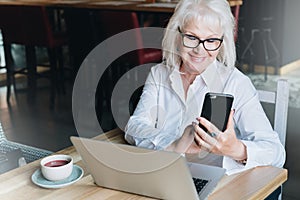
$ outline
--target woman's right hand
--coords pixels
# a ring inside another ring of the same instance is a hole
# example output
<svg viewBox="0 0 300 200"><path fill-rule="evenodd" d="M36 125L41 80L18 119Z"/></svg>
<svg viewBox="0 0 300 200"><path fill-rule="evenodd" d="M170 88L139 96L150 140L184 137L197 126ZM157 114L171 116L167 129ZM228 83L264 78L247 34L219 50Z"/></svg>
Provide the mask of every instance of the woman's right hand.
<svg viewBox="0 0 300 200"><path fill-rule="evenodd" d="M190 150L191 146L198 148L195 146L197 146L195 142L194 141L194 127L191 125L190 125L186 127L183 134L180 139L179 139L174 142L168 147L165 149L168 151L174 151L178 153L187 153L187 151L192 151Z"/></svg>
<svg viewBox="0 0 300 200"><path fill-rule="evenodd" d="M234 122L233 117L234 111L231 111L230 114L226 130L222 132L213 124L204 118L198 118L199 122L207 129L209 133L213 133L214 135L213 137L207 133L196 124L194 124L195 134L195 140L199 147L209 152L219 155L228 156L236 160L243 160L247 159L247 151L246 147L242 141L237 138L234 128Z"/></svg>

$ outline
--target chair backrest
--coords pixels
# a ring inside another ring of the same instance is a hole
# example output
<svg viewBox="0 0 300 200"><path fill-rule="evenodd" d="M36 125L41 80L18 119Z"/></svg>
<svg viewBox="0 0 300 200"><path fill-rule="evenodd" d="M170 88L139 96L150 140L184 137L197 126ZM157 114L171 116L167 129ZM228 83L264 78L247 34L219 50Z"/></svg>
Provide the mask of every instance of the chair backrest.
<svg viewBox="0 0 300 200"><path fill-rule="evenodd" d="M46 8L43 6L32 6L10 5L0 5L0 28L2 32L3 36L3 40L5 44L19 44L23 45L44 46L49 46L53 35L52 29Z"/></svg>
<svg viewBox="0 0 300 200"><path fill-rule="evenodd" d="M277 83L277 87L276 91L270 91L258 90L260 102L272 103L275 104L274 121L274 129L279 135L280 140L283 145L285 146L286 135L287 121L288 106L289 96L289 85L287 80L283 79L279 79Z"/></svg>
<svg viewBox="0 0 300 200"><path fill-rule="evenodd" d="M128 30L138 28L140 27L137 15L135 12L125 11L109 11L103 10L105 11L99 11L97 15L98 17L98 21L103 29L101 31L103 38L104 39L105 39L114 35L122 32ZM142 45L142 38L140 34L140 32L136 32L135 35L138 45Z"/></svg>
<svg viewBox="0 0 300 200"><path fill-rule="evenodd" d="M128 43L130 41L132 45L135 45L137 50L128 54L125 59L125 60L129 60L133 62L134 63L140 64L142 63L141 59L144 53L143 48L143 41L141 33L139 29L137 28L140 28L138 17L136 13L135 12L125 11L99 11L97 14L98 22L101 28L100 33L102 37L102 40L106 39L112 36L127 30L134 29L135 29L134 34L129 37L131 38L126 38Z"/></svg>

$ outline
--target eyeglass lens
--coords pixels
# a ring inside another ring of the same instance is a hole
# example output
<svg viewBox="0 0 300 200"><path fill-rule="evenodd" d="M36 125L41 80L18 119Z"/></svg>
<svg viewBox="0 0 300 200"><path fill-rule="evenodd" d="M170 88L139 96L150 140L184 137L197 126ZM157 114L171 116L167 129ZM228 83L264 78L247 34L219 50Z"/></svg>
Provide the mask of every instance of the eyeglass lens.
<svg viewBox="0 0 300 200"><path fill-rule="evenodd" d="M183 35L183 42L184 46L192 48L196 48L201 43L203 43L205 49L208 50L214 50L218 49L221 44L222 40L215 39L215 38L203 40L204 41L200 41L200 39L194 36L188 35Z"/></svg>

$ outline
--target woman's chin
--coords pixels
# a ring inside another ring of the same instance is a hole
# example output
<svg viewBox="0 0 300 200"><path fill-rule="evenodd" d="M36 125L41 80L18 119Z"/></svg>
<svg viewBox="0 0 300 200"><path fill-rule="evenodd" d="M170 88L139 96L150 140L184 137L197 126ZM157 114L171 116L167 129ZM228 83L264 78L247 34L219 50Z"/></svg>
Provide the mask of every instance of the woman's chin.
<svg viewBox="0 0 300 200"><path fill-rule="evenodd" d="M199 65L195 65L195 64L191 66L192 71L191 69L191 71L195 74L201 74L206 68L198 64Z"/></svg>

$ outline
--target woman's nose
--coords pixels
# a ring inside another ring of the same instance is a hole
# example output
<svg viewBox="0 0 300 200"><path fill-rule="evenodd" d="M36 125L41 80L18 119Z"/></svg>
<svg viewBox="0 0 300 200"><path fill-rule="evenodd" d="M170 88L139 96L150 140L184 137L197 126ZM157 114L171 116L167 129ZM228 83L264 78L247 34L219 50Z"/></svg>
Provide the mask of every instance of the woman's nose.
<svg viewBox="0 0 300 200"><path fill-rule="evenodd" d="M203 43L200 43L197 47L193 48L193 51L198 54L200 53L207 52L203 45Z"/></svg>

